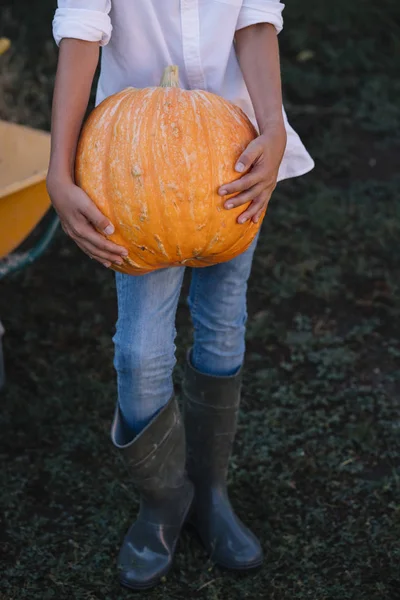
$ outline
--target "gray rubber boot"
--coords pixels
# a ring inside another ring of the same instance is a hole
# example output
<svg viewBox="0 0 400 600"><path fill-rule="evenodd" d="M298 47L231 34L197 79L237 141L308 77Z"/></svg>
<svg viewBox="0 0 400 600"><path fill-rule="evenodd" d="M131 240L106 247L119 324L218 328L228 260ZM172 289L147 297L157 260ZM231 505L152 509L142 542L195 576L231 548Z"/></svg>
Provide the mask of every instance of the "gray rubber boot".
<svg viewBox="0 0 400 600"><path fill-rule="evenodd" d="M137 519L130 528L125 537L118 558L121 585L137 590L153 587L171 568L175 550L182 526L190 509L194 495L193 486L185 474L185 465L186 453L184 427L176 400L173 396L169 401L153 419L133 440L129 440L117 405L110 435L115 446L123 452L131 467L132 478L140 493L140 507Z"/></svg>
<svg viewBox="0 0 400 600"><path fill-rule="evenodd" d="M214 563L229 569L241 570L254 568L261 565L263 558L261 546L254 534L245 526L234 512L227 493L227 472L237 425L242 375L242 369L233 376L220 377L207 375L200 372L190 364L190 350L187 355L183 386L184 408L184 418L187 442L187 474L195 486L195 498L189 522L195 527L200 538Z"/></svg>

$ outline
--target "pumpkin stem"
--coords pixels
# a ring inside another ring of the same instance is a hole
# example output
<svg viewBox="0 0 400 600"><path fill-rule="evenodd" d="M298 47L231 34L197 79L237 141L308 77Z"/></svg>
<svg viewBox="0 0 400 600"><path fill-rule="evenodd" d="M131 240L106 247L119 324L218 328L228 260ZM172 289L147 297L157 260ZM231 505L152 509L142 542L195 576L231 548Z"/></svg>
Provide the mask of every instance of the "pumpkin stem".
<svg viewBox="0 0 400 600"><path fill-rule="evenodd" d="M172 65L165 68L162 79L160 85L162 87L179 87L179 67L176 65Z"/></svg>

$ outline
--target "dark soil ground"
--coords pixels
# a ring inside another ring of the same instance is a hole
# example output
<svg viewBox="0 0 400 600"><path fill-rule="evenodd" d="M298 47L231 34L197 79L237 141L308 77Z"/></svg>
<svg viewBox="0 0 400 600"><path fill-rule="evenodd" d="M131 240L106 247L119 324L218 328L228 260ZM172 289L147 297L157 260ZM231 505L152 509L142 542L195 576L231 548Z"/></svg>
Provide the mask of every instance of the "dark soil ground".
<svg viewBox="0 0 400 600"><path fill-rule="evenodd" d="M204 598L210 600L267 598L271 600L398 600L400 596L400 204L399 196L400 98L400 6L397 1L293 0L285 10L285 30L280 36L287 113L317 162L312 174L278 185L265 220L250 282L246 372L240 424L230 471L230 488L234 507L261 538L266 555L264 567L246 578L224 573L208 562L200 546L185 531L178 551L175 568L161 586L145 595L154 599ZM50 250L34 266L0 283L0 314L6 328L5 348L8 383L1 396L0 551L0 600L118 600L130 596L116 581L115 559L124 531L134 517L138 499L130 481L129 472L110 444L109 429L116 396L111 340L116 314L113 274L90 261L60 232ZM0 33L13 39L13 50L0 62L0 117L47 129L56 55L50 32L53 1L7 2L0 7ZM178 367L175 375L178 392L185 348L190 341L191 327L186 301L188 270L178 313Z"/></svg>

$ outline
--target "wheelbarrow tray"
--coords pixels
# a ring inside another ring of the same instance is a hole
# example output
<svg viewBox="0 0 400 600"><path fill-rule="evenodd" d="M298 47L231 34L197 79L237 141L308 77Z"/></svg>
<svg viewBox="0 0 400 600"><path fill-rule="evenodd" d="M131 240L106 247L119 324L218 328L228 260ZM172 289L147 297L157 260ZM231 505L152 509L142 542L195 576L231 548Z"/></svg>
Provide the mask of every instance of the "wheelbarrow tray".
<svg viewBox="0 0 400 600"><path fill-rule="evenodd" d="M47 193L45 181L48 167L50 152L50 134L28 127L6 122L0 120L0 280L6 275L31 263L43 253L53 237L59 222L57 216L53 218L39 242L27 252L12 252L25 241L50 208L51 202ZM5 376L3 359L2 340L4 329L0 321L0 388L4 386Z"/></svg>
<svg viewBox="0 0 400 600"><path fill-rule="evenodd" d="M50 134L42 131L0 120L0 259L4 258L22 243L36 226L50 207L50 200L46 190L45 181L48 167L50 151Z"/></svg>

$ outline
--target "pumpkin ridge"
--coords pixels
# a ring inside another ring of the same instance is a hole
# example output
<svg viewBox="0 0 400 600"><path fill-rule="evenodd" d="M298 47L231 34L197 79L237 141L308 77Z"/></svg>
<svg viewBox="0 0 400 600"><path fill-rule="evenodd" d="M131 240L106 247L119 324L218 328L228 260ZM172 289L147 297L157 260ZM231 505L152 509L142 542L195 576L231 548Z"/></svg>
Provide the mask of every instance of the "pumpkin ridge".
<svg viewBox="0 0 400 600"><path fill-rule="evenodd" d="M201 246L199 249L200 258L196 258L194 262L197 266L201 266L206 246L203 241L209 236L213 226L213 218L212 209L214 192L213 187L213 179L215 176L215 170L213 166L214 157L212 152L214 145L211 141L210 128L205 121L204 114L204 104L202 100L198 100L199 97L197 89L191 92L187 92L187 96L192 112L194 120L199 126L196 132L196 137L194 143L200 154L197 158L195 169L204 168L203 157L207 162L207 176L206 180L207 184L207 189L202 191L202 197L197 189L197 200L201 200L197 204L197 208L201 210L201 220L199 216L194 227L196 233L201 230ZM194 258L193 253L187 259L193 261ZM204 134L205 141L201 139Z"/></svg>
<svg viewBox="0 0 400 600"><path fill-rule="evenodd" d="M140 96L135 98L134 105L135 110L136 108L134 129L135 133L139 140L143 138L152 140L152 129L155 123L150 121L149 115L154 115L154 111L157 107L157 97L160 88L156 87L150 89L147 88L142 99ZM148 224L153 223L156 213L153 206L147 202L146 198L141 197L141 201L145 207L141 213L143 220L140 229L140 242L138 246L145 247L150 256L141 256L142 261L152 269L157 268L158 263L157 259L159 248L157 242L153 243L153 238L149 235ZM143 185L149 187L151 197L155 196L158 191L154 189L156 178L155 180L154 165L155 163L154 150L148 156L143 151L142 144L138 143L136 147L137 155L141 165L144 180ZM131 153L131 160L134 158Z"/></svg>
<svg viewBox="0 0 400 600"><path fill-rule="evenodd" d="M213 202L214 191L213 187L215 180L215 173L213 157L211 152L208 153L209 160L209 164L208 173L210 174L211 184L209 187L207 200L208 204L214 203ZM209 148L213 147L210 143L215 141L211 140L210 129L203 112L203 101L199 106L200 120L203 125L203 132L205 132ZM204 239L209 239L212 231L214 214L210 206L208 207L207 224L208 226L206 230L208 232ZM201 251L201 256L204 255L208 245L204 246L204 244ZM195 95L199 97L199 93Z"/></svg>
<svg viewBox="0 0 400 600"><path fill-rule="evenodd" d="M106 170L103 163L104 158L107 154L104 148L98 148L104 145L104 139L99 139L96 135L96 131L104 118L111 118L108 114L110 111L115 113L122 102L127 95L124 90L116 94L114 98L110 97L106 98L89 116L86 122L77 148L75 169L77 184L84 189L92 201L96 203L100 210L113 222L108 208L109 202L102 200L107 191L105 184L104 177ZM90 160L94 168L95 175L93 182L93 177L87 173L85 166ZM95 189L98 183L101 189L100 193ZM91 151L94 155L95 160L91 159ZM96 179L100 177L96 184Z"/></svg>
<svg viewBox="0 0 400 600"><path fill-rule="evenodd" d="M110 157L111 151L111 146L114 141L114 135L116 126L125 108L126 104L129 104L131 97L130 93L122 99L118 109L112 114L110 126L108 130L109 134L106 138L105 145L106 146L104 156L103 158ZM116 227L120 228L119 219L116 213L116 202L114 198L114 201L108 203L109 217L111 221ZM105 168L102 171L106 189L110 189L112 187L111 174L111 161L109 161Z"/></svg>
<svg viewBox="0 0 400 600"><path fill-rule="evenodd" d="M119 164L121 153L125 159L123 169L127 173L131 176L132 164L132 147L128 153L121 152L121 136L116 136L115 132L116 121L110 123L109 149L105 156L110 156L112 143L115 150L115 162ZM141 109L142 97L152 95L146 90L133 88L127 97L127 101L124 105L120 107L120 120L128 123L132 122L129 117L135 109ZM111 202L114 217L117 216L117 211L122 202L124 213L130 206L129 216L131 220L137 209L139 208L129 204L130 197L133 201L136 197L135 190L131 182L131 177L126 177L127 185L124 198L114 198L114 202ZM154 264L150 257L141 255L136 250L132 256L128 256L125 260L130 265L135 264L135 268L139 269L144 267L153 270ZM114 180L118 186L119 174L114 172L111 161L109 161L107 171L107 177L108 189L114 189ZM132 146L132 142L135 137L135 132L129 126L125 126L124 145ZM119 236L122 241L122 245L125 237L121 230L121 218L118 217ZM141 119L136 119L135 122L140 127L142 123ZM137 245L142 246L145 244L141 243ZM139 231L142 233L140 226ZM139 139L139 132L137 136Z"/></svg>
<svg viewBox="0 0 400 600"><path fill-rule="evenodd" d="M160 144L159 137L164 130L157 131L157 127L162 119L162 107L168 101L171 89L159 87L154 94L155 114L154 123L156 127L156 134L153 139L153 146L151 154L153 158L153 165L160 164L159 161L165 160L166 157L163 151L163 139ZM163 241L168 242L169 233L166 228L167 216L166 212L165 191L165 183L159 170L155 168L154 176L152 178L153 192L152 196L157 195L161 196L158 206L158 222L161 230ZM164 257L168 258L168 254L163 243L161 248L159 242L161 240L158 234L159 241L153 234L153 238ZM159 191L153 188L157 180L159 183ZM149 116L154 114L153 110L149 110ZM168 136L167 131L165 131L166 140Z"/></svg>

